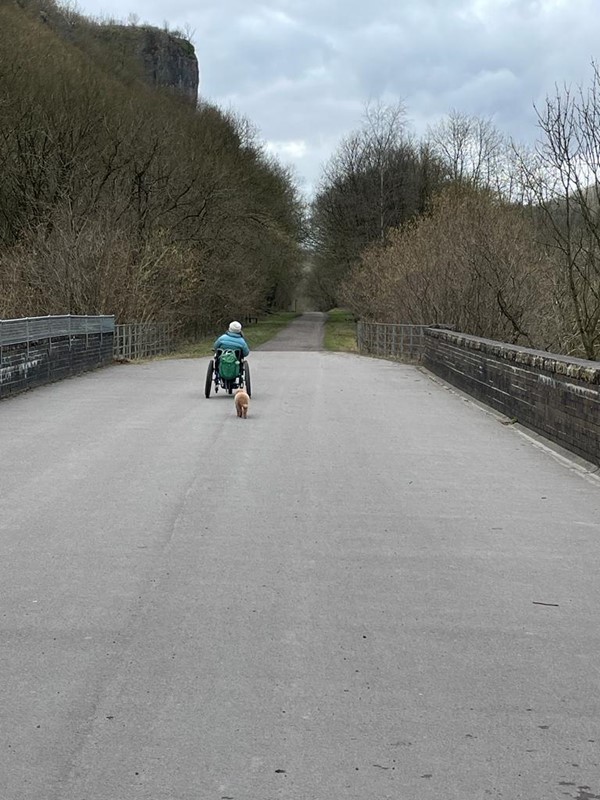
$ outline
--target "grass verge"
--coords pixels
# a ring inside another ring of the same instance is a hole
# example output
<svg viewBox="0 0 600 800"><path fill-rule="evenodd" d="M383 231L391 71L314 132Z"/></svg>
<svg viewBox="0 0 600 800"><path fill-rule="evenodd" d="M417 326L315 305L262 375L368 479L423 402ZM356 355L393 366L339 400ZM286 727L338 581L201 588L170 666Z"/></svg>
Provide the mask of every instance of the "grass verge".
<svg viewBox="0 0 600 800"><path fill-rule="evenodd" d="M337 351L350 352L354 353L358 352L357 348L356 333L356 323L353 315L349 312L343 309L336 308L329 311L327 320L325 324L324 346L326 350Z"/></svg>
<svg viewBox="0 0 600 800"><path fill-rule="evenodd" d="M251 351L257 348L274 337L277 333L288 325L299 314L295 312L277 312L259 319L258 323L249 324L244 326L243 333ZM212 355L212 347L217 336L226 331L225 329L212 335L193 342L182 343L176 350L160 358L197 358Z"/></svg>

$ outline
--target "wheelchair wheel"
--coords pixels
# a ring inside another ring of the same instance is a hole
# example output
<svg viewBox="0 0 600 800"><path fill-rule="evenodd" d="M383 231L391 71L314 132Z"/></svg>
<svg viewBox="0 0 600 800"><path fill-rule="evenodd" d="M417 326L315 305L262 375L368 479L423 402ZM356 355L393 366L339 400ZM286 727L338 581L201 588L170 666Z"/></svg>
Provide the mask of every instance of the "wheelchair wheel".
<svg viewBox="0 0 600 800"><path fill-rule="evenodd" d="M205 397L209 398L211 391L212 383L213 379L214 365L214 360L211 360L208 367L206 375L205 384Z"/></svg>
<svg viewBox="0 0 600 800"><path fill-rule="evenodd" d="M250 370L249 366L245 361L244 366L244 383L246 391L249 397L251 397L251 387Z"/></svg>

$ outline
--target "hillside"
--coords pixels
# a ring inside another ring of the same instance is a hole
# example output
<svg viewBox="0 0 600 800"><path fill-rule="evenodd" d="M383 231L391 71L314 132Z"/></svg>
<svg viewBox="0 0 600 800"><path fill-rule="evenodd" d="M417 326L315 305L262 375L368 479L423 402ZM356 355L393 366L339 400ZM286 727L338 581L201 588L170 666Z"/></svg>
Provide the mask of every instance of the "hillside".
<svg viewBox="0 0 600 800"><path fill-rule="evenodd" d="M197 99L199 83L199 68L193 45L188 41L167 31L155 27L113 24L101 24L59 5L53 0L14 0L14 5L29 15L31 19L38 21L65 41L78 47L106 68L125 81L140 79L155 87L175 90L194 103Z"/></svg>
<svg viewBox="0 0 600 800"><path fill-rule="evenodd" d="M109 313L124 321L159 319L174 321L184 331L205 331L231 316L242 316L289 306L302 256L299 244L303 223L303 209L298 190L289 176L248 133L251 125L207 103L197 104L198 66L191 44L159 29L97 24L46 0L12 0L0 5L0 169L0 317L74 313Z"/></svg>

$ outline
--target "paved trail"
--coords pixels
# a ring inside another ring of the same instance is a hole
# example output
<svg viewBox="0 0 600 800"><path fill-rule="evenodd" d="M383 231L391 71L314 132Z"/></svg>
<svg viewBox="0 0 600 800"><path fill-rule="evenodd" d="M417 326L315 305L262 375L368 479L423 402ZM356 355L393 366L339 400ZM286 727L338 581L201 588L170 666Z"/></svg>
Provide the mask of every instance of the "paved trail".
<svg viewBox="0 0 600 800"><path fill-rule="evenodd" d="M230 396L202 397L206 359L116 366L0 403L0 645L0 799L5 800L237 800L558 800L600 797L599 618L600 594L600 486L592 479L413 367L319 350L321 319L301 319L310 352L295 349L290 336L251 356L254 395L248 420L237 420Z"/></svg>
<svg viewBox="0 0 600 800"><path fill-rule="evenodd" d="M277 335L261 347L261 351L318 351L323 349L324 324L326 319L326 314L315 312L307 312L295 319Z"/></svg>

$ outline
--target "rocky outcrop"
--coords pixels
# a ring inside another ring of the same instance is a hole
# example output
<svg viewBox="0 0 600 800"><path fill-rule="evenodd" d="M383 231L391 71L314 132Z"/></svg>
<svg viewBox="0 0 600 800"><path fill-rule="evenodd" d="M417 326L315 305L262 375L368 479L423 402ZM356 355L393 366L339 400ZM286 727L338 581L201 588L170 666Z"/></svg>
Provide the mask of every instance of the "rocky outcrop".
<svg viewBox="0 0 600 800"><path fill-rule="evenodd" d="M95 38L103 40L113 49L119 49L125 57L132 58L140 68L142 78L155 87L171 89L184 96L192 102L196 104L199 87L199 68L193 45L185 39L158 28L117 25L106 25L95 28Z"/></svg>
<svg viewBox="0 0 600 800"><path fill-rule="evenodd" d="M194 47L191 43L177 33L149 26L127 25L112 23L102 24L71 9L69 5L60 5L54 0L13 0L14 4L32 17L36 18L62 38L86 52L90 58L122 80L129 81L137 78L158 88L172 89L195 104L198 96L199 82L199 69Z"/></svg>
<svg viewBox="0 0 600 800"><path fill-rule="evenodd" d="M198 63L193 45L187 40L156 30L142 28L138 52L144 66L144 75L154 86L171 88L185 96L195 103L197 101L199 85L199 72Z"/></svg>

